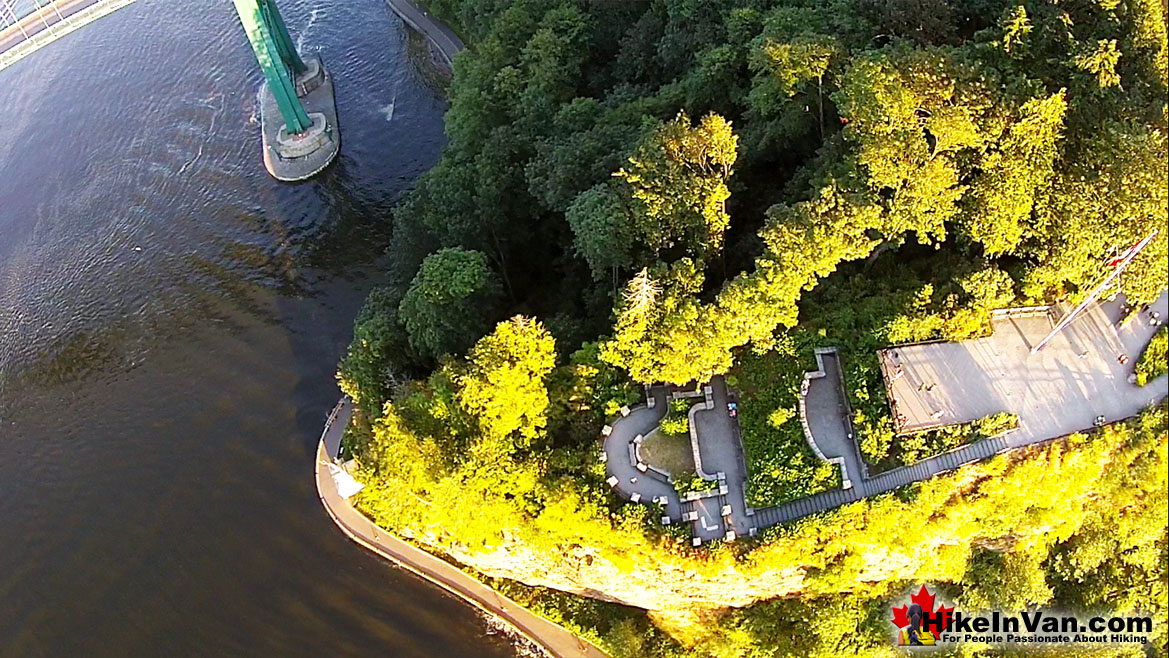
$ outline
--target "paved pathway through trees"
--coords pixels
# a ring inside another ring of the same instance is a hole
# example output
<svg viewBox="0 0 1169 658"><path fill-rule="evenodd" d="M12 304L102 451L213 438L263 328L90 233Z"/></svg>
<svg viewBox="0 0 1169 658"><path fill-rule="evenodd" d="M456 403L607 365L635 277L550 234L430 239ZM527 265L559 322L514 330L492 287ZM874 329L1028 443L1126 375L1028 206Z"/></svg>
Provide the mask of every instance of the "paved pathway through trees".
<svg viewBox="0 0 1169 658"><path fill-rule="evenodd" d="M817 349L816 357L820 370L804 375L807 382L806 394L802 395L800 412L805 434L813 449L822 460L840 465L843 486L850 489L854 483L865 478L866 472L854 439L846 397L843 388L843 378L839 363L839 357L835 349Z"/></svg>
<svg viewBox="0 0 1169 658"><path fill-rule="evenodd" d="M950 343L940 342L897 348L910 386L897 389L904 395L919 393L934 394L925 401L945 410L945 423L970 421L1003 410L1019 414L1020 429L1005 436L981 441L929 459L868 478L854 477L852 489L838 489L755 511L758 527L775 525L904 486L1017 447L1039 443L1091 428L1098 415L1112 422L1132 416L1169 395L1169 376L1162 376L1141 388L1128 382L1133 366L1156 330L1141 313L1118 328L1120 317L1119 301L1094 306L1036 355L1029 350L1045 333L1009 317L996 322L995 334L988 338ZM808 407L815 442L828 457L847 439L847 424L838 420L843 407L843 390L834 385L835 393L823 389L828 398ZM1169 318L1169 293L1163 293L1150 308ZM930 391L918 390L921 381L934 386ZM1129 361L1122 364L1117 356L1127 353Z"/></svg>
<svg viewBox="0 0 1169 658"><path fill-rule="evenodd" d="M603 444L610 484L619 495L634 502L666 501L663 507L671 523L683 522L686 515L691 514L693 536L702 541L727 538L728 529L737 536L747 536L756 524L745 500L746 466L738 424L729 414L728 392L722 376L713 379L709 385L709 398L700 394L689 415L696 454L695 466L710 488L699 498L681 497L665 474L655 471L654 465L643 462L647 470L639 469L640 454L637 449L637 436L648 436L659 424L668 411L670 398L666 385L649 387L647 404L629 409L608 428ZM671 472L671 478L683 475Z"/></svg>
<svg viewBox="0 0 1169 658"><path fill-rule="evenodd" d="M453 57L466 47L456 34L446 26L436 20L426 11L421 9L408 0L386 0L390 7L406 24L429 39L438 49L449 66L453 65Z"/></svg>

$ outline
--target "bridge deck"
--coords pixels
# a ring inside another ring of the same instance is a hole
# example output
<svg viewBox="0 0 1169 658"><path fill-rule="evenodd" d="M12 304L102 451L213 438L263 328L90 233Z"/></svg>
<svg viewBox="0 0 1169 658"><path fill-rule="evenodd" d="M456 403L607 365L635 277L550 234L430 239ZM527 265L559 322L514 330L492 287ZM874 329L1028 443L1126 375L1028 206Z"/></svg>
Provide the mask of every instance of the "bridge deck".
<svg viewBox="0 0 1169 658"><path fill-rule="evenodd" d="M37 50L81 28L90 23L134 2L136 0L61 0L54 2L41 2L39 6L32 0L0 0L0 70L4 69Z"/></svg>

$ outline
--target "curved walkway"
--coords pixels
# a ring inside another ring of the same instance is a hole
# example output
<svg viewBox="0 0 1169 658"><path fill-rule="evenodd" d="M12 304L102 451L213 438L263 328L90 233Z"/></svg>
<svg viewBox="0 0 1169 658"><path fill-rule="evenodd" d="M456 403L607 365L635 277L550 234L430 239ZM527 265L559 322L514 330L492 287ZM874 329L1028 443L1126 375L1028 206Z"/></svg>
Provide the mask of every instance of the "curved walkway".
<svg viewBox="0 0 1169 658"><path fill-rule="evenodd" d="M315 478L319 496L328 514L342 531L357 543L441 587L495 617L508 623L520 634L556 658L608 658L604 652L560 626L531 612L450 564L396 537L376 525L339 495L336 482L331 475L331 468L337 468L331 456L337 454L344 429L348 424L352 411L351 404L345 398L330 416L316 452Z"/></svg>
<svg viewBox="0 0 1169 658"><path fill-rule="evenodd" d="M427 37L438 49L449 66L453 66L453 57L465 48L463 42L446 26L431 17L427 11L421 9L409 0L386 0L390 7L406 24L417 32Z"/></svg>
<svg viewBox="0 0 1169 658"><path fill-rule="evenodd" d="M799 411L806 440L820 460L840 467L843 489L852 489L854 479L864 479L867 475L851 430L850 418L837 349L833 348L816 348L815 355L819 369L804 375L805 382L799 401Z"/></svg>
<svg viewBox="0 0 1169 658"><path fill-rule="evenodd" d="M328 514L342 531L357 543L459 597L494 617L507 623L522 636L555 658L609 658L602 650L564 628L533 613L447 562L398 538L375 524L339 495L336 482L331 475L331 468L336 468L333 457L339 453L341 438L352 413L351 402L345 397L330 416L317 448L315 476L319 496ZM453 66L453 57L465 48L461 40L450 30L408 0L387 0L388 5L409 27L425 36L433 43L449 66Z"/></svg>
<svg viewBox="0 0 1169 658"><path fill-rule="evenodd" d="M680 521L682 516L680 497L672 484L659 474L639 470L631 456L636 448L633 442L637 436L645 436L658 426L668 409L665 387L653 387L648 394L653 402L652 406L641 405L628 409L628 413L615 420L604 438L603 447L610 484L619 495L635 502L650 502L664 497L667 501L665 507L667 516L674 522Z"/></svg>

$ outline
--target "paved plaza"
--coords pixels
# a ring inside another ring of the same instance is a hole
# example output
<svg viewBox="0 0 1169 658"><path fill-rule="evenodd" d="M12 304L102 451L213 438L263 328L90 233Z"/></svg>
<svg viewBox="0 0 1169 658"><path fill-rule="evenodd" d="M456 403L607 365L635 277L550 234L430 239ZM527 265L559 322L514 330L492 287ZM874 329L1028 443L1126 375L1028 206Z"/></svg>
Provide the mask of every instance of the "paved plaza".
<svg viewBox="0 0 1169 658"><path fill-rule="evenodd" d="M1030 351L1054 326L1048 314L1028 314L1018 318L1005 313L993 321L994 333L989 337L957 342L936 342L894 347L882 352L881 358L900 434L973 421L998 412L1014 412L1020 417L1020 429L1008 439L1013 444L1024 444L1036 438L1049 438L1092 427L1098 415L1110 422L1128 417L1166 394L1164 379L1140 389L1128 381L1141 351L1154 331L1142 314L1119 326L1119 302L1110 302L1091 306L1036 354ZM1165 315L1166 299L1164 294L1153 307Z"/></svg>
<svg viewBox="0 0 1169 658"><path fill-rule="evenodd" d="M1029 351L1050 329L1050 322L1041 316L999 318L995 323L995 335L984 339L949 343L938 342L890 348L898 353L904 375L893 383L905 425L966 422L1000 411L1016 412L1020 419L1020 429L1006 435L979 441L928 459L870 477L853 478L852 488L831 490L775 506L755 510L754 520L759 529L779 524L905 486L1018 447L1036 444L1092 428L1100 415L1109 422L1128 418L1169 395L1169 376L1163 375L1141 388L1128 381L1135 363L1157 329L1143 313L1122 322L1120 301L1111 301L1090 308L1037 355ZM806 403L807 422L814 445L828 459L841 447L840 436L847 426L843 405L835 404L829 376L811 380ZM1169 294L1163 293L1149 310L1169 318ZM834 358L824 358L821 365L827 376L834 367ZM1118 357L1123 353L1129 357L1125 364Z"/></svg>

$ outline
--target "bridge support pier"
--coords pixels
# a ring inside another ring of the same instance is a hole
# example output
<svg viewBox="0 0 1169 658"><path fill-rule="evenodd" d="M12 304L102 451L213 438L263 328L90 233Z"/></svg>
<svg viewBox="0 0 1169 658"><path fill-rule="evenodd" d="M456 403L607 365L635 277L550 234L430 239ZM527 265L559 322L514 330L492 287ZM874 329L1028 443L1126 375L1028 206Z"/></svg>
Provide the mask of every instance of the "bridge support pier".
<svg viewBox="0 0 1169 658"><path fill-rule="evenodd" d="M301 59L273 0L232 0L265 78L259 97L264 166L274 178L284 181L304 180L320 172L334 159L340 148L340 136L332 80L318 55Z"/></svg>
<svg viewBox="0 0 1169 658"><path fill-rule="evenodd" d="M283 118L280 104L267 81L260 90L260 113L264 164L269 173L278 180L292 182L309 178L326 168L336 156L340 147L340 140L332 79L318 56L305 57L306 72L294 77L294 87L308 119L307 127L298 132L291 132Z"/></svg>

